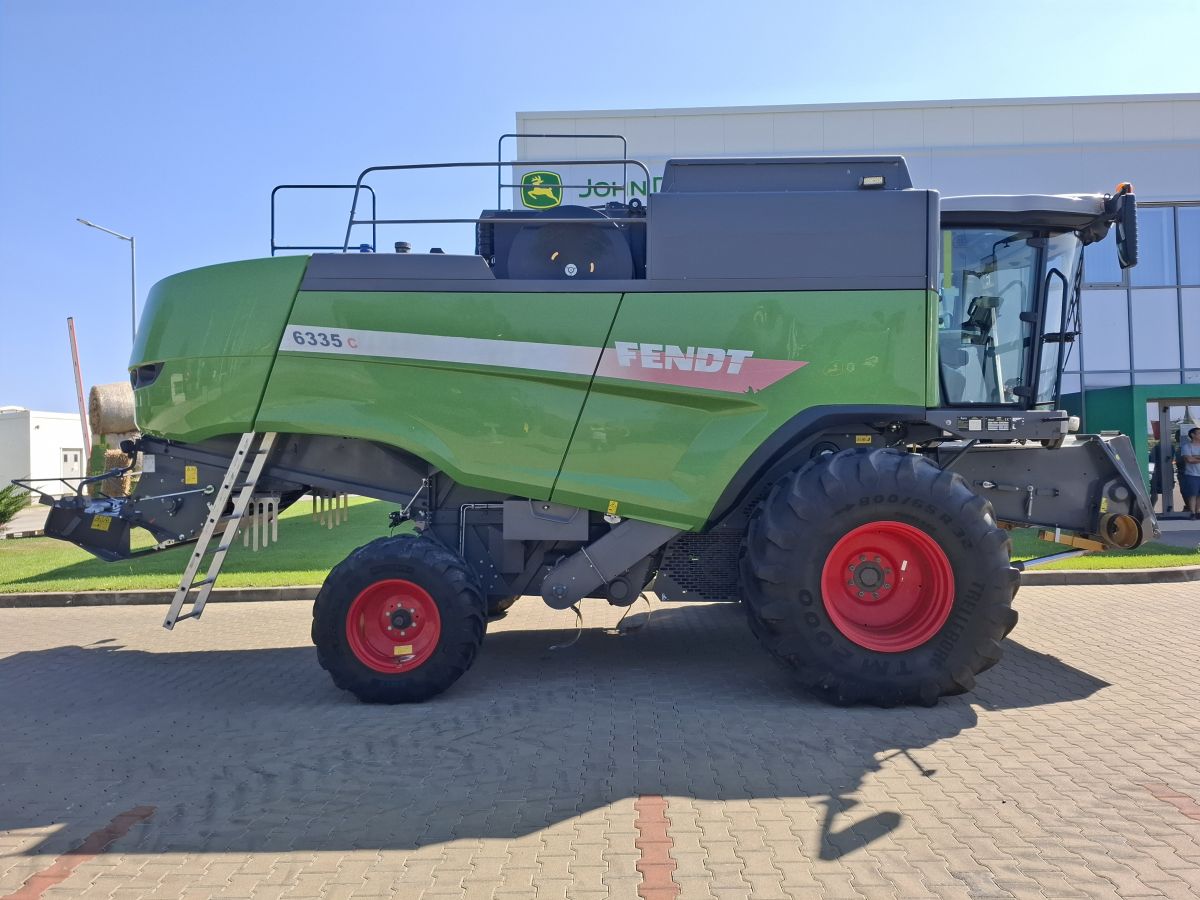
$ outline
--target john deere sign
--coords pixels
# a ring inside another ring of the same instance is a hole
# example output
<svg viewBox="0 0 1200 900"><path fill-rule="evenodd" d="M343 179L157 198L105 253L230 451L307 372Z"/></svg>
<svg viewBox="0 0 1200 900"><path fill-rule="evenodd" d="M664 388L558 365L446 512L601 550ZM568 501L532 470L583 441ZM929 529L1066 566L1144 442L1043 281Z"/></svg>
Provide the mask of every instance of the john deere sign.
<svg viewBox="0 0 1200 900"><path fill-rule="evenodd" d="M538 170L525 172L514 182L512 202L528 209L541 210L572 204L599 206L612 201L628 202L635 199L645 202L649 194L658 191L661 185L664 159L648 160L652 175L649 184L639 168L619 162L576 167L565 167L558 171Z"/></svg>
<svg viewBox="0 0 1200 900"><path fill-rule="evenodd" d="M562 201L562 181L559 174L551 171L536 171L525 173L522 177L520 194L522 203L525 207L533 209L547 209L559 206Z"/></svg>

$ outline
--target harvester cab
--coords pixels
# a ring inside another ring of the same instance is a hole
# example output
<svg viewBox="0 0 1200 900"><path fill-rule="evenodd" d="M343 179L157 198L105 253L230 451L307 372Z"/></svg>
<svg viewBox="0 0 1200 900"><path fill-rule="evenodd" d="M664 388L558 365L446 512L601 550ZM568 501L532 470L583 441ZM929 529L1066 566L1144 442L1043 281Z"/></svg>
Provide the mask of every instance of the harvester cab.
<svg viewBox="0 0 1200 900"><path fill-rule="evenodd" d="M941 211L943 241L939 282L939 380L944 405L1000 404L1021 408L1058 408L1061 396L1061 376L1079 333L1079 300L1084 246L1104 238L1112 223L1117 223L1117 251L1121 268L1136 264L1136 205L1130 184L1122 184L1112 196L967 196L942 198Z"/></svg>
<svg viewBox="0 0 1200 900"><path fill-rule="evenodd" d="M168 277L150 291L130 363L141 438L129 446L142 471L133 497L43 497L54 506L46 531L109 560L130 557L129 529L149 530L155 552L183 544L193 548L164 624L200 616L239 527L273 532L277 513L307 494L338 510L349 493L394 505L380 523L408 529L358 548L331 571L315 602L313 642L335 682L366 701L421 701L446 689L471 666L489 618L527 594L565 611L591 598L626 607L649 589L665 600L738 600L757 638L807 686L839 702L928 703L964 689L999 657L1019 579L1005 529L1029 525L1078 551L1136 546L1157 528L1128 437L1076 434L1059 401L1063 365L1077 335L1081 250L1116 225L1123 265L1137 260L1133 195L945 198L914 186L901 156L669 160L659 180L624 149L617 159L539 159L369 167L352 184L312 186L351 193L342 245L280 245L275 234L273 197L271 258L214 265ZM379 213L374 187L391 173L489 167L497 172L496 201L477 216L433 219ZM470 226L474 252L411 252L412 231L429 225ZM632 196L588 206L589 187L570 172L615 165ZM400 228L393 252L378 252L381 231Z"/></svg>

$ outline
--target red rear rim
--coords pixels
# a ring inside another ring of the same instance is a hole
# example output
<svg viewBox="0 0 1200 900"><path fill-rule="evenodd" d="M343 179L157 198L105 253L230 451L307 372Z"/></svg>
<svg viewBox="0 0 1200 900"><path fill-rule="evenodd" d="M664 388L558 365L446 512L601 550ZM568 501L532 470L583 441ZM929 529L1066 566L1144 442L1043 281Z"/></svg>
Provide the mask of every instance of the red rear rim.
<svg viewBox="0 0 1200 900"><path fill-rule="evenodd" d="M441 632L440 612L431 595L415 583L401 579L385 579L377 582L364 589L353 601L347 615L346 630L349 646L358 660L375 671L391 674L403 673L417 668L430 658L438 645Z"/></svg>
<svg viewBox="0 0 1200 900"><path fill-rule="evenodd" d="M954 580L951 566L942 548L923 530L897 521L879 521L855 528L840 539L828 555L822 572L821 585L825 609L836 628L852 642L876 652L898 653L920 646L937 634L949 616L954 602Z"/></svg>

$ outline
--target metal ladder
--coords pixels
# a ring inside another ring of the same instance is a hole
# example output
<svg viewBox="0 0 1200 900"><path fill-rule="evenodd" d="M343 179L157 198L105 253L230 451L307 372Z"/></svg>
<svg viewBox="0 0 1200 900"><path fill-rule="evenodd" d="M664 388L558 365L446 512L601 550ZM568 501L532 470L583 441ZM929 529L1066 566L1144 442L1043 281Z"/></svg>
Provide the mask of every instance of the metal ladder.
<svg viewBox="0 0 1200 900"><path fill-rule="evenodd" d="M277 434L249 432L242 436L214 499L194 551L184 572L163 626L170 631L178 621L200 617L252 497ZM219 540L204 578L199 582L196 578L213 536L223 524ZM199 590L189 611L181 616L182 608L193 590ZM229 516L222 515L234 491L238 492ZM245 478L241 481L247 458L251 462Z"/></svg>

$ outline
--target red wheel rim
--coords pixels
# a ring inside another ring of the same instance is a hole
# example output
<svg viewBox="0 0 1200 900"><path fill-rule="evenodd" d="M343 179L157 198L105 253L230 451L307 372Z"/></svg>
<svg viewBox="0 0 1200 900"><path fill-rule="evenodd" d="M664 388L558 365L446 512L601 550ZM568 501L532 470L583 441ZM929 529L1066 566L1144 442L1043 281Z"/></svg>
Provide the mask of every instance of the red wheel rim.
<svg viewBox="0 0 1200 900"><path fill-rule="evenodd" d="M844 636L864 648L880 652L897 653L918 647L936 635L948 618L954 602L954 578L950 563L941 547L925 532L913 526L894 521L879 521L855 528L840 539L831 550L823 568L821 582L824 606L831 620Z"/></svg>
<svg viewBox="0 0 1200 900"><path fill-rule="evenodd" d="M385 579L377 582L364 589L353 601L347 614L346 633L351 650L360 662L378 672L394 674L410 671L425 663L434 653L441 635L440 613L431 595L418 585L404 579Z"/></svg>

